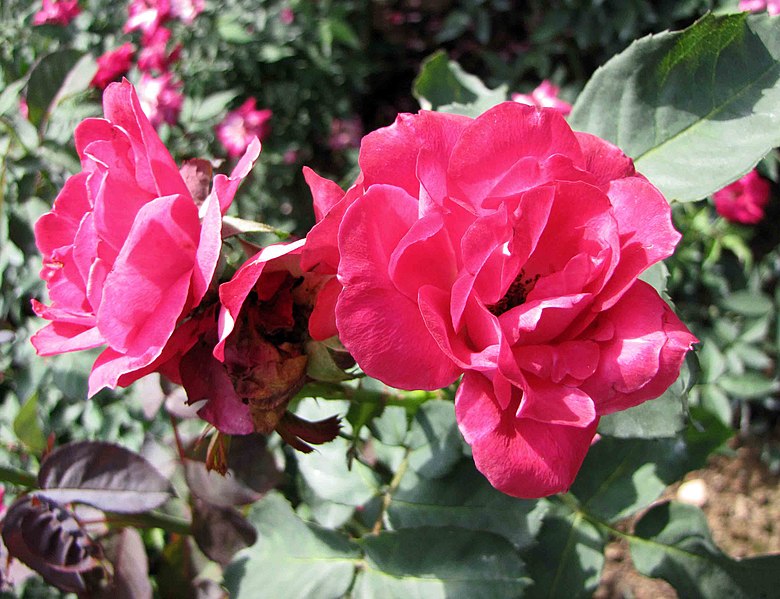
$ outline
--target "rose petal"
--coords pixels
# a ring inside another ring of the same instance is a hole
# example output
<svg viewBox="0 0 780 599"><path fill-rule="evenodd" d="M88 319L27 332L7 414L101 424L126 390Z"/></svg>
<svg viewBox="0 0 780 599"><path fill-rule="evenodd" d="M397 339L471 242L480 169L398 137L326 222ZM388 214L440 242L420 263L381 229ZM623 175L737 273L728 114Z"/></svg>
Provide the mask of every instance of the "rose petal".
<svg viewBox="0 0 780 599"><path fill-rule="evenodd" d="M483 374L466 372L456 395L456 414L460 429L472 449L476 467L484 474L496 489L513 496L523 498L536 498L567 491L581 466L597 428L598 418L584 428L540 422L532 419L517 417L512 410L501 410L489 381Z"/></svg>

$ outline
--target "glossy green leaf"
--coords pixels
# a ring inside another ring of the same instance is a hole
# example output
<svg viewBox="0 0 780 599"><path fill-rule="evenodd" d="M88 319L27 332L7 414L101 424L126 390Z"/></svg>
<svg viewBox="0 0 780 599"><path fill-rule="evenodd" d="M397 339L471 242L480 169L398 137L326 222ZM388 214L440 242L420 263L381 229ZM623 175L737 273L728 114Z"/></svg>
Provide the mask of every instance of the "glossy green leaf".
<svg viewBox="0 0 780 599"><path fill-rule="evenodd" d="M365 553L363 565L358 574L352 594L355 599L381 598L386 599L407 599L411 598L440 599L454 597L494 599L518 597L530 583L521 560L512 545L503 538L493 534L449 527L424 527L383 533L362 538L359 542Z"/></svg>
<svg viewBox="0 0 780 599"><path fill-rule="evenodd" d="M475 468L471 459L463 459L447 476L437 479L427 479L418 475L413 471L407 470L392 498L387 514L389 524L395 529L423 526L452 526L479 531L488 531L502 536L512 542L519 550L533 544L547 510L548 502L516 499L494 489Z"/></svg>
<svg viewBox="0 0 780 599"><path fill-rule="evenodd" d="M455 418L454 403L442 400L432 400L425 403L420 407L411 423L408 436L405 445L410 449L409 456L409 467L426 478L433 478L445 475L462 457L463 442Z"/></svg>
<svg viewBox="0 0 780 599"><path fill-rule="evenodd" d="M689 352L683 364L679 378L658 398L644 402L632 408L613 413L601 419L598 430L602 434L625 438L649 438L670 437L685 427L687 410L686 401L687 393L695 379L699 369L698 360L693 352Z"/></svg>
<svg viewBox="0 0 780 599"><path fill-rule="evenodd" d="M637 169L659 188L669 200L690 201L705 197L745 174L772 148L780 144L780 31L777 18L733 14L721 16L707 15L684 31L663 33L642 38L608 62L595 73L577 100L570 119L573 128L595 134L614 143L635 160Z"/></svg>
<svg viewBox="0 0 780 599"><path fill-rule="evenodd" d="M457 62L450 60L444 51L438 51L423 61L420 72L413 84L413 93L423 108L473 116L477 116L489 108L507 99L507 87L503 85L493 90L487 88L479 78L464 71Z"/></svg>
<svg viewBox="0 0 780 599"><path fill-rule="evenodd" d="M728 597L732 599L752 599L776 597L778 591L777 576L780 571L780 555L771 555L735 560L723 553L713 542L703 512L694 506L672 502L659 505L650 510L636 523L634 536L629 539L632 559L637 569L645 575L665 579L674 587L680 597L695 599L699 598Z"/></svg>
<svg viewBox="0 0 780 599"><path fill-rule="evenodd" d="M764 316L773 310L773 303L770 297L762 293L748 290L742 290L733 293L724 298L720 303L723 308L748 317L759 317Z"/></svg>
<svg viewBox="0 0 780 599"><path fill-rule="evenodd" d="M729 374L722 377L718 381L719 386L731 396L743 399L762 399L774 393L780 386L778 382L762 375L756 372L747 372L743 374Z"/></svg>
<svg viewBox="0 0 780 599"><path fill-rule="evenodd" d="M37 411L37 395L35 393L23 404L13 422L13 430L19 440L33 452L39 454L45 450L47 445L46 438L41 428Z"/></svg>
<svg viewBox="0 0 780 599"><path fill-rule="evenodd" d="M73 68L78 64L83 55L80 51L72 49L65 49L56 51L43 57L33 68L29 78L26 93L26 99L29 111L29 119L36 127L46 118L55 100Z"/></svg>
<svg viewBox="0 0 780 599"><path fill-rule="evenodd" d="M287 501L278 493L272 493L253 506L247 518L257 531L259 540L256 544L239 552L224 571L224 585L233 599L253 599L261 594L268 597L305 597L309 599L341 598L347 591L352 583L356 563L360 556L358 548L344 535L303 521L296 515Z"/></svg>
<svg viewBox="0 0 780 599"><path fill-rule="evenodd" d="M559 507L545 519L538 537L538 543L524 554L529 575L535 583L524 596L533 599L548 599L589 597L598 585L604 563L605 536L596 526L586 520L582 514L572 512L563 507Z"/></svg>
<svg viewBox="0 0 780 599"><path fill-rule="evenodd" d="M677 438L657 439L620 439L604 437L591 448L571 489L584 511L600 519L612 522L626 517L649 505L661 495L668 485L682 478L685 473L703 466L709 454L724 443L731 435L731 430L710 415L697 413L701 420L690 426L685 435Z"/></svg>

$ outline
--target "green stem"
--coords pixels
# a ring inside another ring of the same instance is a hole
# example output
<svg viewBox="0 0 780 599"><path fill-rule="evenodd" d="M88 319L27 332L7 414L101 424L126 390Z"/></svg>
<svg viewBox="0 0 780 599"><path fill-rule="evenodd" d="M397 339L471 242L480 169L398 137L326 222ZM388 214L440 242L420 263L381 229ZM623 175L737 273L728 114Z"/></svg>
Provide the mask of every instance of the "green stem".
<svg viewBox="0 0 780 599"><path fill-rule="evenodd" d="M106 522L110 525L116 527L158 528L168 532L183 535L193 535L191 523L184 519L162 513L155 512L151 512L136 514L122 514L106 512Z"/></svg>
<svg viewBox="0 0 780 599"><path fill-rule="evenodd" d="M38 485L36 476L23 470L10 466L0 465L0 482L8 483L29 488L37 488Z"/></svg>
<svg viewBox="0 0 780 599"><path fill-rule="evenodd" d="M379 534L382 529L384 518L392 500L392 496L400 484L402 479L406 472L408 466L411 450L407 448L404 457L399 466L395 474L382 498L382 505L379 514L372 530L372 534Z"/></svg>

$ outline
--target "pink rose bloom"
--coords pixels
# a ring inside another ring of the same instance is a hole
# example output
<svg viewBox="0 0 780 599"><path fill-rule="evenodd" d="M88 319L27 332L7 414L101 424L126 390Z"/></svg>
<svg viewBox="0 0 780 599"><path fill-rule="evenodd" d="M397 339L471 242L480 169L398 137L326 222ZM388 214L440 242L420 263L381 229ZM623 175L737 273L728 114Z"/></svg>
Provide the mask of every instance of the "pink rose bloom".
<svg viewBox="0 0 780 599"><path fill-rule="evenodd" d="M171 16L177 18L187 25L192 24L197 16L204 10L205 4L204 0L170 0L170 8Z"/></svg>
<svg viewBox="0 0 780 599"><path fill-rule="evenodd" d="M131 0L128 10L128 18L123 29L126 34L135 30L140 30L145 34L150 35L154 33L161 24L169 18L171 14L171 4L169 0Z"/></svg>
<svg viewBox="0 0 780 599"><path fill-rule="evenodd" d="M137 90L141 106L154 128L158 128L163 122L170 124L176 123L183 104L183 96L180 90L183 84L178 81L173 81L173 73L165 73L157 78L145 72L138 83Z"/></svg>
<svg viewBox="0 0 780 599"><path fill-rule="evenodd" d="M32 342L40 356L107 346L96 360L89 378L90 396L105 387L125 386L142 375L163 353L178 324L200 302L209 286L221 252L221 216L230 204L241 177L216 176L212 190L199 208L174 162L141 109L139 100L129 82L109 84L103 95L105 119L86 119L75 131L76 147L84 170L68 179L55 201L52 211L42 216L35 225L36 242L43 256L42 278L47 282L51 306L33 300L34 311L51 322L33 336ZM245 174L260 150L257 142L233 173Z"/></svg>
<svg viewBox="0 0 780 599"><path fill-rule="evenodd" d="M131 43L127 42L118 48L107 52L102 55L97 59L98 69L90 83L90 85L99 89L104 89L108 84L122 76L131 68L135 49Z"/></svg>
<svg viewBox="0 0 780 599"><path fill-rule="evenodd" d="M19 100L19 109L20 113L25 119L29 119L29 107L25 97L21 96Z"/></svg>
<svg viewBox="0 0 780 599"><path fill-rule="evenodd" d="M262 141L270 131L270 120L273 112L269 109L256 110L256 98L248 98L240 107L228 113L221 123L217 124L216 131L217 137L227 151L229 156L237 156L243 153L250 140L256 137Z"/></svg>
<svg viewBox="0 0 780 599"><path fill-rule="evenodd" d="M142 49L139 56L138 63L138 68L143 72L150 72L154 71L163 72L167 71L170 66L179 60L182 48L180 43L169 54L167 48L168 43L171 37L171 31L164 27L159 27L151 34L144 34L142 38Z"/></svg>
<svg viewBox="0 0 780 599"><path fill-rule="evenodd" d="M738 180L713 194L714 203L718 214L730 221L745 224L756 224L764 218L764 210L769 200L770 194L770 184L760 176L755 169Z"/></svg>
<svg viewBox="0 0 780 599"><path fill-rule="evenodd" d="M38 25L49 24L66 26L81 12L78 4L78 0L43 0L42 8L36 12L33 18L33 24Z"/></svg>
<svg viewBox="0 0 780 599"><path fill-rule="evenodd" d="M294 21L295 16L293 10L288 7L283 7L280 12L280 19L283 24L287 25L291 25Z"/></svg>
<svg viewBox="0 0 780 599"><path fill-rule="evenodd" d="M532 91L530 95L514 93L511 97L512 101L538 107L552 108L560 112L563 116L567 116L572 111L572 105L558 98L559 87L553 84L549 80L544 80L537 88Z"/></svg>
<svg viewBox="0 0 780 599"><path fill-rule="evenodd" d="M637 278L647 267L671 255L680 237L672 225L669 206L658 190L634 170L633 163L616 147L591 135L573 132L559 112L506 101L475 119L433 112L399 116L393 125L365 136L360 153L361 177L345 195L333 184L307 171L318 221L308 237L301 264L321 273L338 272L323 288L317 302L320 308L335 304L335 320L341 340L367 374L401 389L438 389L463 378L455 399L458 423L479 468L497 489L517 497L538 497L568 490L592 441L600 417L659 396L678 377L682 361L695 339L653 288Z"/></svg>
<svg viewBox="0 0 780 599"><path fill-rule="evenodd" d="M775 15L780 14L780 0L740 0L738 7L740 11L757 12L767 11L771 15Z"/></svg>

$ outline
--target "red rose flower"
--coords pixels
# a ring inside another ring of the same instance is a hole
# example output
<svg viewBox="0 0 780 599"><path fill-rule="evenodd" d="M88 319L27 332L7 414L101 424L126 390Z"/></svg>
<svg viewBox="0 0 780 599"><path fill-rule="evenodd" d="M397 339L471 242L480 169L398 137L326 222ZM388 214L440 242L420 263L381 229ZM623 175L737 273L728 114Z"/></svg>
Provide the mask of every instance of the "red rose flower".
<svg viewBox="0 0 780 599"><path fill-rule="evenodd" d="M553 108L565 116L569 115L572 109L570 104L558 98L559 87L546 80L544 80L540 85L529 94L524 94L514 93L511 97L512 101L533 106L540 107Z"/></svg>
<svg viewBox="0 0 780 599"><path fill-rule="evenodd" d="M256 110L256 98L248 98L240 107L227 113L226 117L216 126L216 135L230 156L237 156L242 154L250 140L256 137L262 141L270 131L270 120L272 116L272 111L268 109Z"/></svg>
<svg viewBox="0 0 780 599"><path fill-rule="evenodd" d="M90 85L99 89L103 89L109 84L125 74L131 67L135 48L131 43L127 42L118 48L107 52L102 55L97 59L98 69L90 83Z"/></svg>
<svg viewBox="0 0 780 599"><path fill-rule="evenodd" d="M78 0L43 0L42 8L36 12L33 18L33 24L36 25L50 24L67 26L80 12Z"/></svg>
<svg viewBox="0 0 780 599"><path fill-rule="evenodd" d="M723 217L731 221L744 224L756 224L764 218L764 210L769 200L770 194L770 184L760 176L756 170L753 170L746 175L715 193L713 197L717 212Z"/></svg>
<svg viewBox="0 0 780 599"><path fill-rule="evenodd" d="M659 396L675 379L694 338L655 291L637 278L647 267L671 255L680 237L672 226L669 206L658 190L634 170L632 162L615 147L591 135L573 132L559 112L506 102L475 119L431 112L399 116L395 124L364 137L360 153L361 178L346 194L309 172L319 222L307 238L303 266L324 273L337 271L317 303L334 303L339 337L366 373L402 389L437 389L463 378L456 396L456 413L461 431L471 445L476 465L499 490L520 497L539 497L568 489L594 437L599 417Z"/></svg>
<svg viewBox="0 0 780 599"><path fill-rule="evenodd" d="M40 218L35 226L36 242L43 256L42 278L47 282L51 306L32 301L37 315L53 321L33 336L32 342L40 356L106 346L96 361L89 379L90 396L104 387L124 386L148 372L151 366L160 360L177 326L202 299L212 279L221 251L221 215L229 206L239 183L260 151L256 141L230 179L221 174L215 178L210 195L198 206L175 164L142 111L133 87L127 82L108 85L103 96L105 119L88 119L81 123L74 134L83 170L67 180L51 211Z"/></svg>

